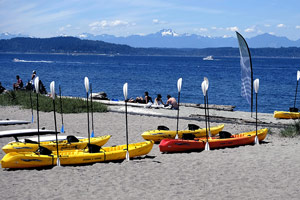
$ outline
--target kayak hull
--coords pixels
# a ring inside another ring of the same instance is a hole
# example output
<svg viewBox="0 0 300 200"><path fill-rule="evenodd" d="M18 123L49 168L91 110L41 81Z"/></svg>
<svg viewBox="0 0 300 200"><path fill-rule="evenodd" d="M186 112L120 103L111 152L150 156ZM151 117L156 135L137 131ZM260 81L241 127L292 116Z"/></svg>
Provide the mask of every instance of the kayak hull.
<svg viewBox="0 0 300 200"><path fill-rule="evenodd" d="M176 131L168 130L150 130L143 133L142 136L145 140L152 140L157 143L164 139L174 139L176 135ZM201 128L203 129L191 130L182 130L178 131L178 137L181 138L182 138L183 134L193 134L197 138L206 136L206 128ZM223 130L224 126L224 124L221 125L213 127L210 128L211 134L213 136L217 135L219 132Z"/></svg>
<svg viewBox="0 0 300 200"><path fill-rule="evenodd" d="M205 149L205 147L207 140L206 138L196 138L193 140L171 139L165 139L160 142L159 147L161 152L169 152L167 153L176 152L200 151L201 151ZM219 137L212 137L208 139L208 144L209 142L210 149L214 149L230 147L246 145L253 144L256 136L256 131L251 131L253 132L248 132L235 135L233 135L229 138L220 139ZM259 141L260 141L264 140L267 134L268 130L269 129L260 129L262 130L258 130L258 136L257 134Z"/></svg>
<svg viewBox="0 0 300 200"><path fill-rule="evenodd" d="M6 153L15 152L33 152L37 150L38 148L38 144L36 143L16 142L10 142L1 149ZM70 143L66 140L59 140L58 142L58 146L59 150L68 150L83 149L87 147L88 142L88 138L79 139L79 141L77 142L72 142ZM110 139L111 135L104 135L106 136L101 136L90 138L90 142L95 145L102 146L107 143L108 140ZM56 141L43 141L45 142L40 142L40 146L46 147L48 149L52 151L56 151Z"/></svg>
<svg viewBox="0 0 300 200"><path fill-rule="evenodd" d="M283 119L299 119L300 117L300 112L296 112L280 111L274 111L274 118Z"/></svg>
<svg viewBox="0 0 300 200"><path fill-rule="evenodd" d="M122 160L126 159L127 145L118 145L120 146L107 147L103 147L99 152L95 153L89 153L88 150L67 150L59 152L59 159L61 165L78 165L95 163L100 162L106 162L111 161ZM34 168L55 166L57 161L57 155L55 151L50 155L42 155L31 152L12 152L5 155L1 161L2 168ZM153 146L153 141L146 141L144 142L130 144L128 146L130 158L136 157L148 154L151 150Z"/></svg>

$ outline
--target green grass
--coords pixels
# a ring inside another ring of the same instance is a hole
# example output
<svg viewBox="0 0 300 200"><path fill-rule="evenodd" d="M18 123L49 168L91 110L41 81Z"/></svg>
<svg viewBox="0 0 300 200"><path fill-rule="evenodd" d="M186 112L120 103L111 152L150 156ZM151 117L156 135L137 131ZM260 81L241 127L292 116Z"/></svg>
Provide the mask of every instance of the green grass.
<svg viewBox="0 0 300 200"><path fill-rule="evenodd" d="M10 91L6 93L1 95L0 96L0 105L5 106L20 106L23 108L27 109L31 109L31 107L30 92L22 91ZM86 103L87 102L80 98L62 98L62 104L63 110L62 108L63 113L80 113L87 112ZM49 112L53 111L53 99L47 96L38 94L38 99L39 109L40 111ZM102 104L98 102L93 102L93 111L96 112L107 112L107 106ZM34 109L36 110L37 101L37 97L36 93L31 93L33 110ZM57 96L55 99L55 104L56 112L60 113L61 112L60 105L60 100ZM89 109L91 112L91 107Z"/></svg>
<svg viewBox="0 0 300 200"><path fill-rule="evenodd" d="M288 137L293 138L299 136L300 136L300 121L298 120L299 121L295 121L294 124L290 125L289 125L280 131L280 136L283 137Z"/></svg>

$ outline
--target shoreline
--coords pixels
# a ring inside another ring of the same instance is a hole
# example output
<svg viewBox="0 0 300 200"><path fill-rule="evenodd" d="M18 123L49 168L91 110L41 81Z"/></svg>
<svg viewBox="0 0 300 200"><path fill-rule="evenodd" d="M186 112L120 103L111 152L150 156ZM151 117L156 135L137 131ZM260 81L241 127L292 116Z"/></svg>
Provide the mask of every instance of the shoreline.
<svg viewBox="0 0 300 200"><path fill-rule="evenodd" d="M120 162L98 163L92 165L78 166L52 167L52 169L32 170L10 170L0 169L0 178L1 182L0 193L1 199L70 199L74 198L105 199L223 199L298 199L300 192L299 186L300 182L300 152L299 138L282 138L278 136L280 129L274 126L271 134L267 135L265 142L258 146L251 145L200 152L165 154L160 153L157 143L148 155L133 160ZM176 129L176 110L134 108L130 107L132 114L128 114L129 143L144 141L141 135L144 131L154 129L159 125L165 125L172 129ZM105 146L119 145L126 143L125 134L125 115L121 108L112 106L109 108L117 110L104 113L94 113L95 136L111 134L111 138ZM85 112L77 114L63 114L66 135L87 136L87 117ZM10 118L31 121L31 109L21 109L16 106L0 106L0 119ZM190 122L205 128L205 121L182 117L189 116L190 112L197 113L202 109L189 108L191 109L180 109L179 129L185 129ZM225 122L224 130L233 134L255 130L255 124L231 123ZM40 112L40 126L49 129L54 129L53 113ZM36 112L34 112L35 123L26 125L6 126L0 126L0 130L6 130L36 128ZM15 139L11 138L0 138L1 147ZM58 131L61 126L61 117L59 113L57 117ZM243 117L242 113L234 111L226 113L239 115L239 117ZM215 111L214 115L221 115L227 112ZM266 124L259 124L258 128L268 128ZM211 127L220 124L220 122L211 122ZM257 117L261 118L265 115L260 113ZM1 159L4 155L2 149L0 153ZM166 116L156 115L160 112Z"/></svg>

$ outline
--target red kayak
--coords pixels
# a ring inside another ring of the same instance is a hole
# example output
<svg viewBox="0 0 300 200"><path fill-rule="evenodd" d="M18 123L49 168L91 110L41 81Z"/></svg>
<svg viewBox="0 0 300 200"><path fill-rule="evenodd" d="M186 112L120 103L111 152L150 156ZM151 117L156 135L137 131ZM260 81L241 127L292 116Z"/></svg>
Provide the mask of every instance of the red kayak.
<svg viewBox="0 0 300 200"><path fill-rule="evenodd" d="M159 147L161 152L181 152L196 151L205 150L206 138L195 138L194 140L172 139L165 139L161 141ZM211 149L223 148L228 147L246 145L250 144L254 144L255 137L256 135L256 131L251 131L253 132L248 132L230 136L229 138L211 137L208 140L210 148ZM260 141L264 140L267 134L268 130L269 129L262 129L258 131L257 135L259 140Z"/></svg>

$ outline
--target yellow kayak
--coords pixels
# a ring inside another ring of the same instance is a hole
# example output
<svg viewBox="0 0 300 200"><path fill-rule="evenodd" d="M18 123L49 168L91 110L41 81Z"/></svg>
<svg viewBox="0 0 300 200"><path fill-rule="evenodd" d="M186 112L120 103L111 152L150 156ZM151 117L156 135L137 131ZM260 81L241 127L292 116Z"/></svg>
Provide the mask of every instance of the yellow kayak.
<svg viewBox="0 0 300 200"><path fill-rule="evenodd" d="M300 117L300 112L296 112L280 111L274 111L274 118L283 119L299 119Z"/></svg>
<svg viewBox="0 0 300 200"><path fill-rule="evenodd" d="M24 142L11 142L4 146L2 149L5 153L16 152L33 152L37 150L38 148L38 144L36 141L28 140L25 139ZM76 137L72 136L68 136L67 139L58 141L58 146L59 150L68 150L83 149L87 147L88 142L88 138L78 139ZM90 143L95 145L102 146L107 143L108 140L110 139L111 135L107 135L103 136L95 137L90 138ZM52 140L50 141L42 141L40 142L40 146L46 147L48 149L52 151L56 151L56 140Z"/></svg>
<svg viewBox="0 0 300 200"><path fill-rule="evenodd" d="M89 153L87 149L85 150L66 150L59 152L60 165L76 165L109 161L122 160L126 159L127 145L118 145L120 146L105 147L101 148L99 152L93 153ZM35 168L42 167L55 166L57 161L57 155L55 150L51 154L47 155L41 155L37 153L31 152L12 152L5 155L1 161L2 168ZM128 145L129 153L130 158L131 158L148 154L151 150L153 146L153 141L144 141L146 142L134 143Z"/></svg>
<svg viewBox="0 0 300 200"><path fill-rule="evenodd" d="M146 140L152 140L155 142L159 142L164 139L174 139L176 135L176 131L172 130L150 130L143 133L142 132L142 137ZM192 130L182 130L178 131L178 137L181 138L182 138L183 134L193 134L197 138L206 136L206 128L198 128L200 129ZM224 124L221 124L221 125L213 127L210 128L211 134L211 136L215 136L216 135L221 131L223 130L224 126Z"/></svg>

